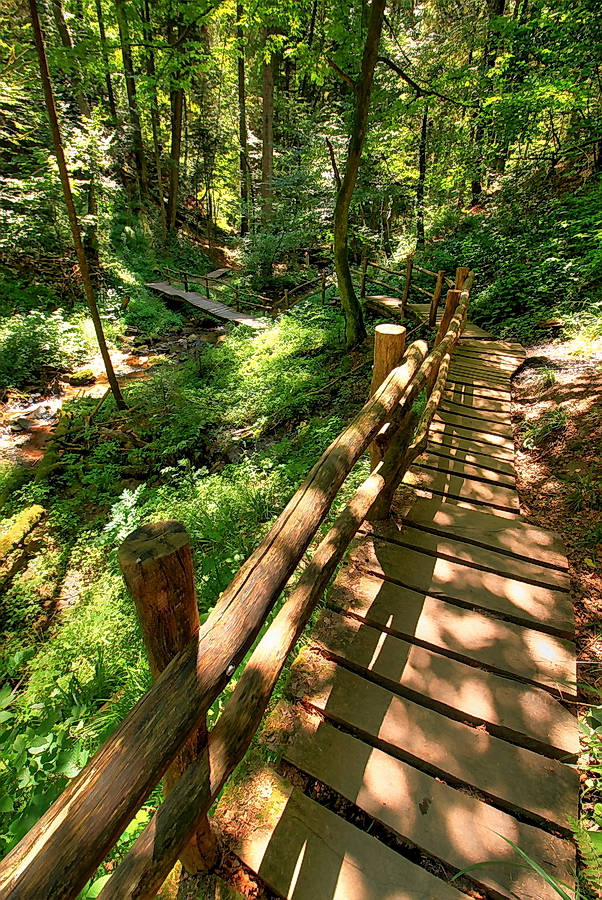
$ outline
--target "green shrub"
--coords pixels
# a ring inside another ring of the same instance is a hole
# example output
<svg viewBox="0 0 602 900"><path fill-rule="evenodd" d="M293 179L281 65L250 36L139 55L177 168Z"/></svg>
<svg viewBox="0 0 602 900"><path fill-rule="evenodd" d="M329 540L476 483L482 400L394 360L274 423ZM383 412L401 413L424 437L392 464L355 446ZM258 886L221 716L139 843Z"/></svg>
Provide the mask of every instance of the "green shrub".
<svg viewBox="0 0 602 900"><path fill-rule="evenodd" d="M32 310L26 315L14 315L0 323L0 388L20 387L54 370L69 369L85 359L91 351L91 345L85 330L83 317L79 314L68 319L60 310L47 314Z"/></svg>

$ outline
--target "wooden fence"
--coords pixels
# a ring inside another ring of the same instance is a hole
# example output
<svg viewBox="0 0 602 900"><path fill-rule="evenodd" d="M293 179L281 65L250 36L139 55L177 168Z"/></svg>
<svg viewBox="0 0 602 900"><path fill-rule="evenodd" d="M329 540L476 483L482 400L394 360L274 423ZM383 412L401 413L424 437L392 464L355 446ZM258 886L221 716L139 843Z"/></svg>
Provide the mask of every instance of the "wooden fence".
<svg viewBox="0 0 602 900"><path fill-rule="evenodd" d="M245 562L202 626L198 623L189 537L179 523L159 523L136 530L122 545L119 556L124 576L140 613L154 684L35 826L0 864L0 896L5 900L71 900L76 897L162 778L166 798L100 893L100 900L141 900L153 898L179 856L190 872L210 868L218 853L207 816L211 804L245 754L259 726L283 666L363 519L386 516L395 490L412 461L425 449L430 424L443 394L452 353L466 321L472 272L461 291L449 291L445 311L430 354L425 341L415 341L405 350L403 326L380 326L375 348L375 370L371 397L356 417L323 454L254 553ZM347 476L369 446L374 468L336 520L246 664L214 728L207 733L206 714L245 657L323 521ZM429 396L420 418L412 405L423 389Z"/></svg>
<svg viewBox="0 0 602 900"><path fill-rule="evenodd" d="M254 292L243 286L229 284L209 275L198 275L188 272L167 267L167 282L171 284L173 279L184 286L185 291L189 290L190 285L198 285L203 288L209 300L212 290L219 295L222 301L224 293L226 304L233 304L237 312L244 308L258 309L273 317L287 311L303 300L320 293L324 305L326 293L326 274L322 273L318 278L303 283L289 290L285 290L284 294L280 299L276 300Z"/></svg>
<svg viewBox="0 0 602 900"><path fill-rule="evenodd" d="M417 291L430 299L429 326L434 327L436 323L437 310L441 301L444 284L451 288L462 285L468 274L468 268L462 266L457 269L455 281L446 275L445 271L434 272L417 265L411 256L407 258L405 269L401 271L388 268L371 261L365 253L362 260L360 290L360 295L362 299L366 297L366 286L368 282L387 289L388 294L392 292L400 296L403 314L406 313L410 290ZM374 269L389 275L399 276L404 279L404 289L399 289L380 279L375 278L368 273L368 269ZM422 287L413 281L413 275L417 272L435 279L435 285L432 291Z"/></svg>

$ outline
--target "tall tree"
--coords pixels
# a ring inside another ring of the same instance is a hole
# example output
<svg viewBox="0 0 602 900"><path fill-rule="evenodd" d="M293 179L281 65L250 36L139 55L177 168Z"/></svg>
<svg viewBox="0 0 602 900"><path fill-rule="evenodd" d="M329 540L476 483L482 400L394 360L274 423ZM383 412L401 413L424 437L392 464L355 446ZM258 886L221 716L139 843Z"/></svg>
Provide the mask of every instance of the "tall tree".
<svg viewBox="0 0 602 900"><path fill-rule="evenodd" d="M82 279L107 377L118 408L123 410L127 408L114 372L111 359L108 350L91 280L88 262L84 248L70 185L54 98L36 0L30 0L30 11L46 104L63 191Z"/></svg>
<svg viewBox="0 0 602 900"><path fill-rule="evenodd" d="M244 33L242 22L244 12L242 3L237 3L237 40L238 56L237 61L239 120L239 142L241 215L240 234L244 237L249 231L248 217L248 211L250 196L250 170L248 160L246 108L245 54L244 43Z"/></svg>
<svg viewBox="0 0 602 900"><path fill-rule="evenodd" d="M146 199L148 192L148 179L146 162L143 143L141 123L136 94L136 84L131 49L128 18L123 0L115 0L117 18L128 102L130 123L132 128L134 155L142 200Z"/></svg>
<svg viewBox="0 0 602 900"><path fill-rule="evenodd" d="M345 169L340 188L337 195L334 220L334 259L339 292L346 323L346 342L350 348L365 339L366 332L361 308L353 284L349 265L348 250L349 210L357 178L367 128L371 91L386 4L386 0L372 0L367 34L363 52L360 76L354 87L356 98L354 116Z"/></svg>
<svg viewBox="0 0 602 900"><path fill-rule="evenodd" d="M104 21L104 15L102 7L102 0L95 0L96 13L99 31L101 51L107 91L107 97L112 121L117 122L117 113L115 99L112 82Z"/></svg>
<svg viewBox="0 0 602 900"><path fill-rule="evenodd" d="M274 136L273 132L274 120L274 67L272 50L269 46L269 29L264 28L264 54L262 70L262 175L261 187L262 207L262 222L265 224L269 223L272 217L274 146Z"/></svg>
<svg viewBox="0 0 602 900"><path fill-rule="evenodd" d="M170 93L171 107L171 142L169 166L169 184L167 214L167 226L170 231L175 231L177 215L181 149L184 102L184 88L182 84L182 74L178 65L174 76ZM176 33L176 23L170 18L168 25L168 42L171 46L174 53L178 53L178 48L185 35L185 30L181 18L178 20Z"/></svg>
<svg viewBox="0 0 602 900"><path fill-rule="evenodd" d="M144 0L144 5L142 18L146 48L146 69L150 87L151 97L151 123L159 205L160 212L163 244L167 243L167 219L164 195L163 176L159 143L160 121L155 64L155 57L152 44L153 33L149 0Z"/></svg>
<svg viewBox="0 0 602 900"><path fill-rule="evenodd" d="M428 114L428 104L425 104L421 125L421 132L419 144L419 174L416 192L416 223L417 249L423 249L425 242L425 228L424 224L425 216L425 192L427 148Z"/></svg>

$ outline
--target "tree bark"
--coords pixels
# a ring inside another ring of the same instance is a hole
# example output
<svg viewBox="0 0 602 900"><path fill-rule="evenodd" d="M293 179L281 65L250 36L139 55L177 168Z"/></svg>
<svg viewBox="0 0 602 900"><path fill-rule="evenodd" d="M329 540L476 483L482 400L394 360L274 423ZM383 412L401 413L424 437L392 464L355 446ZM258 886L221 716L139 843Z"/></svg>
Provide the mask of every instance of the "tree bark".
<svg viewBox="0 0 602 900"><path fill-rule="evenodd" d="M151 87L151 122L157 182L162 233L162 244L167 244L167 220L164 196L163 179L159 143L160 121L156 82L155 61L152 46L152 32L149 0L144 0L144 12L143 21L145 36L145 41L147 45L146 58L146 67Z"/></svg>
<svg viewBox="0 0 602 900"><path fill-rule="evenodd" d="M340 296L346 323L346 340L348 348L354 346L366 338L366 332L361 307L356 296L351 276L348 257L348 223L350 206L356 182L367 126L371 90L383 20L386 0L373 0L366 40L364 48L360 78L356 86L356 106L345 171L337 196L334 221L334 258Z"/></svg>
<svg viewBox="0 0 602 900"><path fill-rule="evenodd" d="M110 71L109 58L107 48L106 34L104 24L104 17L101 0L95 0L97 19L99 31L101 51L103 62L109 107L112 121L117 123L117 112Z"/></svg>
<svg viewBox="0 0 602 900"><path fill-rule="evenodd" d="M174 77L176 86L171 89L171 144L169 170L169 188L167 214L167 227L170 232L174 232L176 228L180 166L184 101L184 89L178 85L180 78L179 68ZM179 41L182 35L182 26L178 26L178 36L176 37L173 25L171 22L168 29L168 40L175 52L178 52L175 46Z"/></svg>
<svg viewBox="0 0 602 900"><path fill-rule="evenodd" d="M426 172L426 156L427 140L428 118L428 105L425 105L422 119L421 132L419 147L419 175L416 192L416 219L417 249L423 249L425 244L424 217L425 212L424 203Z"/></svg>
<svg viewBox="0 0 602 900"><path fill-rule="evenodd" d="M270 223L272 216L273 184L273 152L274 148L273 137L274 85L273 58L270 50L268 62L264 60L262 72L262 97L263 101L262 120L262 182L261 186L262 206L262 224ZM268 32L266 28L265 33L265 41L267 42Z"/></svg>
<svg viewBox="0 0 602 900"><path fill-rule="evenodd" d="M238 93L239 117L240 174L241 221L239 234L243 237L249 232L248 209L250 194L250 173L248 162L246 112L245 56L243 41L244 41L244 32L241 23L243 15L243 3L237 3L238 70Z"/></svg>
<svg viewBox="0 0 602 900"><path fill-rule="evenodd" d="M36 0L30 0L30 10L46 103L47 111L50 122L54 146L70 224L83 283L107 377L118 409L128 409L123 398L114 371L104 335L102 324L96 303L95 296L72 195L56 110Z"/></svg>
<svg viewBox="0 0 602 900"><path fill-rule="evenodd" d="M132 61L128 23L123 0L115 0L116 9L128 101L130 123L133 131L133 142L135 162L140 184L141 198L145 200L148 193L148 178L143 143L140 118L137 102L135 79Z"/></svg>

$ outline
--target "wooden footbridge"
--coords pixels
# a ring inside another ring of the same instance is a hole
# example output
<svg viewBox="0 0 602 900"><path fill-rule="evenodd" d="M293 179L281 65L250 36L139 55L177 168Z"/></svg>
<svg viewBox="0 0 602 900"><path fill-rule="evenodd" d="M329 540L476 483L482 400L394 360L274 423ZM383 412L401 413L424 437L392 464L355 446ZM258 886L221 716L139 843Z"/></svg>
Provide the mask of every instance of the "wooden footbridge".
<svg viewBox="0 0 602 900"><path fill-rule="evenodd" d="M195 616L192 566L187 535L176 522L143 527L128 538L119 553L123 572L139 611L156 682L70 786L0 867L0 896L9 900L74 898L164 774L167 798L100 893L100 899L153 898L179 855L192 872L214 864L217 853L207 812L254 738L282 668L350 544L351 551L330 592L308 644L292 665L288 701L269 719L264 740L283 757L279 767L260 771L230 791L228 809L216 812L231 847L277 896L291 900L552 900L555 889L517 854L517 846L572 894L575 886L575 851L568 821L577 814L577 723L565 702L575 699L573 620L566 557L557 534L524 522L516 490L510 417L510 377L525 357L522 348L465 328L472 277L460 274L441 314L433 351L421 340L403 350L399 328L383 328L376 346L374 392L364 409L323 455L256 551L249 557L201 629ZM245 657L353 466L369 446L374 469L336 520L245 665L214 729L207 735L203 717ZM428 399L420 417L412 407L424 389ZM384 518L402 478L406 487L394 499L392 517Z"/></svg>

